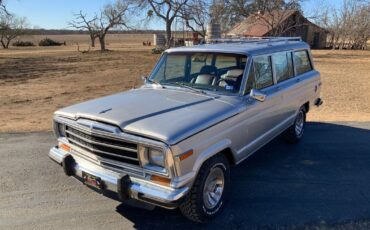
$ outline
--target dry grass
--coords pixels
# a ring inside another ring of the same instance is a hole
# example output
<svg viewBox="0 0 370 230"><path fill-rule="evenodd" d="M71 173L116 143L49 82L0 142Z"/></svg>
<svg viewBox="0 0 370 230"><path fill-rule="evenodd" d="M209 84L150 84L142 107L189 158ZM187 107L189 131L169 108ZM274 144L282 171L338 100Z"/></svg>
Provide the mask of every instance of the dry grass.
<svg viewBox="0 0 370 230"><path fill-rule="evenodd" d="M10 50L0 50L0 132L8 132L51 130L52 113L59 108L75 103L126 90L141 84L140 76L149 73L158 58L158 55L151 55L150 48L141 46L141 42L150 39L152 35L112 35L108 48L114 50L106 53L92 52L85 54L77 53L75 45L42 48L38 47L26 48L14 48ZM316 67L322 73L323 89L322 95L325 103L321 109L313 109L309 116L309 120L330 121L370 121L370 51L314 51L314 56ZM83 49L87 49L88 37L83 35L64 36L59 39L68 43L79 42Z"/></svg>
<svg viewBox="0 0 370 230"><path fill-rule="evenodd" d="M317 121L370 121L370 51L357 51L345 50L341 51L323 50L319 50L317 51L313 51L315 66L321 73L323 85L322 96L324 101L324 105L318 109L314 110L309 115L309 119Z"/></svg>

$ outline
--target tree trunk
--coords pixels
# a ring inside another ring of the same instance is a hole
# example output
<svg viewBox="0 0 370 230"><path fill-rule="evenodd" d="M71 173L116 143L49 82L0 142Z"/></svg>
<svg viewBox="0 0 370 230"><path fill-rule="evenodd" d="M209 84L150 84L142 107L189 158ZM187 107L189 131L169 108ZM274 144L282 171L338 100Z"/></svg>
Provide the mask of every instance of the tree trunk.
<svg viewBox="0 0 370 230"><path fill-rule="evenodd" d="M4 42L3 41L2 39L1 42L0 40L1 44L5 50L7 48Z"/></svg>
<svg viewBox="0 0 370 230"><path fill-rule="evenodd" d="M91 40L91 47L95 47L95 41L96 37L94 36L90 36Z"/></svg>
<svg viewBox="0 0 370 230"><path fill-rule="evenodd" d="M10 38L8 41L7 39L6 47L5 47L7 50L11 41Z"/></svg>
<svg viewBox="0 0 370 230"><path fill-rule="evenodd" d="M105 35L101 35L100 37L99 35L99 40L101 48L101 51L105 51L106 50L105 41Z"/></svg>
<svg viewBox="0 0 370 230"><path fill-rule="evenodd" d="M172 22L170 21L166 21L166 45L168 48L171 47L172 43L171 45L171 26Z"/></svg>

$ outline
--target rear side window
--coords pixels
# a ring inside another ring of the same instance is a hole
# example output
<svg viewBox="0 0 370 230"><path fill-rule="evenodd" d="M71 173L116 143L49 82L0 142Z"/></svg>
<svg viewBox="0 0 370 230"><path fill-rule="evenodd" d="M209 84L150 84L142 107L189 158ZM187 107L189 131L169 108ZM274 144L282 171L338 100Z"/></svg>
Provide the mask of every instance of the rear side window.
<svg viewBox="0 0 370 230"><path fill-rule="evenodd" d="M273 78L271 62L271 58L268 56L258 56L253 59L254 66L255 84L255 88L258 89L262 89L269 86L273 85Z"/></svg>
<svg viewBox="0 0 370 230"><path fill-rule="evenodd" d="M295 51L293 57L294 55L294 62L295 68L297 75L302 74L311 70L312 70L312 67L309 58L307 50L302 50L300 51Z"/></svg>
<svg viewBox="0 0 370 230"><path fill-rule="evenodd" d="M276 78L278 83L288 79L294 76L293 72L292 63L291 52L280 52L272 55L273 62L275 70Z"/></svg>

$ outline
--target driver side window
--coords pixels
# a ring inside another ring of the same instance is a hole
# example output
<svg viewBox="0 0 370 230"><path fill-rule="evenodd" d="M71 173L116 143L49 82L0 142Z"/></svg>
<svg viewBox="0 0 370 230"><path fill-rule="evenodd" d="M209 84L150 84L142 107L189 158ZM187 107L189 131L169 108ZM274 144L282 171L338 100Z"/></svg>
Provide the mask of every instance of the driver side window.
<svg viewBox="0 0 370 230"><path fill-rule="evenodd" d="M273 82L273 78L271 61L271 57L269 56L260 56L253 58L252 66L251 66L246 84L245 94L249 93L252 89L261 89L265 88L274 84Z"/></svg>

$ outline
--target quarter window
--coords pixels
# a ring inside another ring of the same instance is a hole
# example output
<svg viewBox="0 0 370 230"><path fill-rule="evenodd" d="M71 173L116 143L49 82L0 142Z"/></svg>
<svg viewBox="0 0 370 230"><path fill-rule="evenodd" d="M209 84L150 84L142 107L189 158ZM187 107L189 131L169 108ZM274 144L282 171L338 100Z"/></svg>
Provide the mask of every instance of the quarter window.
<svg viewBox="0 0 370 230"><path fill-rule="evenodd" d="M255 57L253 60L254 64L255 84L255 89L260 89L273 85L273 78L271 62L271 58L268 56L258 56L260 57Z"/></svg>
<svg viewBox="0 0 370 230"><path fill-rule="evenodd" d="M272 55L275 70L276 78L278 83L293 77L292 61L291 54L290 52L280 52Z"/></svg>
<svg viewBox="0 0 370 230"><path fill-rule="evenodd" d="M301 50L303 51L298 51L294 52L294 63L297 75L302 74L311 70L312 70L312 67L309 58L307 50Z"/></svg>

